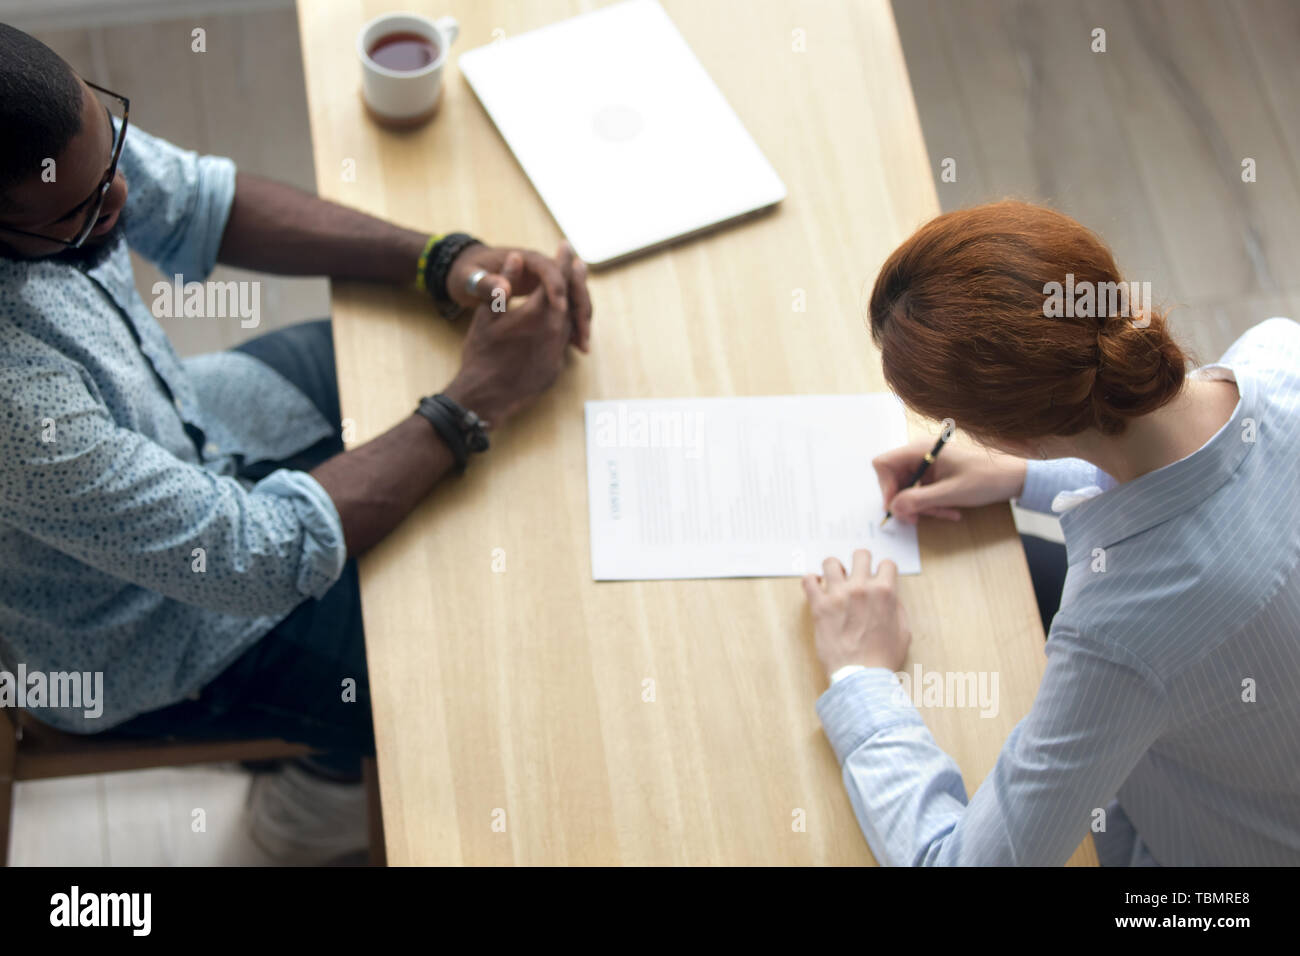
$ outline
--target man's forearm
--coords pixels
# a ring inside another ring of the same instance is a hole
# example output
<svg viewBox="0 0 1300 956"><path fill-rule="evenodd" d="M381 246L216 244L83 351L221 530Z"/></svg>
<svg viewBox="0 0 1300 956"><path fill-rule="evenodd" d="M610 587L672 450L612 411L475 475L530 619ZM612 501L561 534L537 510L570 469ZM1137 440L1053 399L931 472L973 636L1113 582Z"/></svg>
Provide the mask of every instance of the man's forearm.
<svg viewBox="0 0 1300 956"><path fill-rule="evenodd" d="M415 281L417 263L429 236L316 197L289 186L240 171L237 177L235 196L218 255L218 262L255 271L288 275L326 275L334 278L367 280L407 284Z"/></svg>
<svg viewBox="0 0 1300 956"><path fill-rule="evenodd" d="M391 532L454 466L454 456L427 419L413 414L387 432L353 450L330 459L310 472L330 496L340 516L349 555L359 556Z"/></svg>

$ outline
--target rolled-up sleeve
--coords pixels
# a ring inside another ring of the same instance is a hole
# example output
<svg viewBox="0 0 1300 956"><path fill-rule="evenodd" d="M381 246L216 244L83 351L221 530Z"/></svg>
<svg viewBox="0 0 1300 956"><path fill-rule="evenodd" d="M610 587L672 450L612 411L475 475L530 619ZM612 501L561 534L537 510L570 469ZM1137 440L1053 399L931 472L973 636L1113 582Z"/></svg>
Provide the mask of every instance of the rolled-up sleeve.
<svg viewBox="0 0 1300 956"><path fill-rule="evenodd" d="M130 125L127 132L119 164L129 187L123 226L130 246L169 277L180 274L184 281L202 281L214 269L235 193L236 165L227 158L197 155Z"/></svg>
<svg viewBox="0 0 1300 956"><path fill-rule="evenodd" d="M299 595L320 598L339 577L346 558L346 549L340 517L332 499L320 484L307 472L279 469L256 484L251 493L279 498L291 506L303 529L303 546L296 585Z"/></svg>
<svg viewBox="0 0 1300 956"><path fill-rule="evenodd" d="M1027 461L1024 488L1016 503L1023 508L1052 515L1051 504L1056 495L1063 491L1072 491L1094 485L1106 491L1115 485L1113 478L1090 463L1081 459L1068 458L1064 459L1039 460L1031 459Z"/></svg>
<svg viewBox="0 0 1300 956"><path fill-rule="evenodd" d="M8 459L0 472L0 519L74 558L118 578L206 609L247 616L285 614L305 598L321 596L339 576L347 556L341 521L331 498L308 473L278 470L250 488L185 461L136 432L119 427L73 371L60 365L0 369L0 397L6 398L13 415L0 421L0 452Z"/></svg>

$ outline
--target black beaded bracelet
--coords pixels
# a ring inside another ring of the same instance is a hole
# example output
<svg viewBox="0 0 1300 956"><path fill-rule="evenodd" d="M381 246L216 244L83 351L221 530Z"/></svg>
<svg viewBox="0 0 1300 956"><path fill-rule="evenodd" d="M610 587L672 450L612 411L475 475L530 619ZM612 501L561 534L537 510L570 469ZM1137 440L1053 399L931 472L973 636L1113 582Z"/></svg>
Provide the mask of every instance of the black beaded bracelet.
<svg viewBox="0 0 1300 956"><path fill-rule="evenodd" d="M447 290L447 280L454 260L467 248L482 242L466 233L451 233L442 238L434 245L427 258L424 275L424 284L432 296L439 311L444 317L453 318L460 312L462 307L452 299Z"/></svg>

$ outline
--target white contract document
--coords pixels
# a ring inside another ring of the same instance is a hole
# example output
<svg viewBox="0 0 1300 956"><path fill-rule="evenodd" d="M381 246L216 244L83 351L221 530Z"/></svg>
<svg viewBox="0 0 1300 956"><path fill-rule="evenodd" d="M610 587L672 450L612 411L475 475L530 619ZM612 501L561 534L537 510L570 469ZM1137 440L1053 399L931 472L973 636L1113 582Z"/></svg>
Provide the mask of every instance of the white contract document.
<svg viewBox="0 0 1300 956"><path fill-rule="evenodd" d="M854 549L868 548L875 564L889 557L904 575L921 572L915 527L891 519L882 529L883 501L870 459L909 440L902 406L892 394L604 401L585 403L592 569L594 580L625 580L797 576L820 571L824 558L837 556L848 570Z"/></svg>

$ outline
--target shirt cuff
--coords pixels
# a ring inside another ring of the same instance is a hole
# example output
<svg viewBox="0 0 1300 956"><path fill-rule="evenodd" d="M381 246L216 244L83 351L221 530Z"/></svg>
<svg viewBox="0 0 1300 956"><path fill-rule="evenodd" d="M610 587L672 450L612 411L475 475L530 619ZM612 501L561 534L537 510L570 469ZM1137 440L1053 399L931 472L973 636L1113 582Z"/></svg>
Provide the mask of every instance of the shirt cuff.
<svg viewBox="0 0 1300 956"><path fill-rule="evenodd" d="M841 765L866 740L886 727L902 724L923 724L921 717L896 675L885 668L865 667L843 677L824 692L817 702L816 709L827 737Z"/></svg>
<svg viewBox="0 0 1300 956"><path fill-rule="evenodd" d="M849 664L835 670L830 676L830 684L833 685L854 673L866 669L866 665L856 664Z"/></svg>
<svg viewBox="0 0 1300 956"><path fill-rule="evenodd" d="M234 200L236 184L236 165L231 159L215 156L200 156L197 161L199 178L198 200L189 229L192 245L182 251L179 268L186 281L201 281L206 279L216 266L219 251Z"/></svg>
<svg viewBox="0 0 1300 956"><path fill-rule="evenodd" d="M320 599L339 577L347 558L347 550L340 517L331 498L321 485L306 472L284 469L279 469L256 484L254 491L260 494L270 494L285 499L294 509L303 529L302 553L296 583L297 590L305 596Z"/></svg>
<svg viewBox="0 0 1300 956"><path fill-rule="evenodd" d="M1021 507L1046 514L1056 514L1050 509L1053 500L1060 491L1070 491L1092 485L1101 485L1099 468L1078 458L1042 460L1027 459L1024 487L1015 503Z"/></svg>

